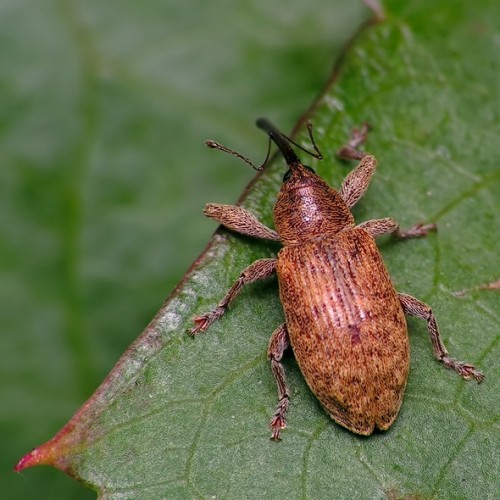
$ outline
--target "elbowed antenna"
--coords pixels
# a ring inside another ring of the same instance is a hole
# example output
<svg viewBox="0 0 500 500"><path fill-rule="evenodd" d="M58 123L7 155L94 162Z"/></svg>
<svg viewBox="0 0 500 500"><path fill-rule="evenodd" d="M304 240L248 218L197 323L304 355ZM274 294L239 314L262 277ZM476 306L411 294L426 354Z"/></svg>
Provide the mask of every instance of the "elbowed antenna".
<svg viewBox="0 0 500 500"><path fill-rule="evenodd" d="M283 155L288 165L300 164L300 160L292 149L291 144L295 146L310 155L318 159L323 158L314 140L312 132L312 125L309 121L307 125L310 139L314 148L314 152L304 148L295 142L290 138L278 130L274 125L264 118L259 118L256 122L257 126L266 132L270 138L268 151L264 162L258 166L253 163L250 159L235 151L213 140L206 140L205 143L207 147L225 152L238 157L257 171L262 171L269 159L272 141L276 144Z"/></svg>
<svg viewBox="0 0 500 500"><path fill-rule="evenodd" d="M269 152L263 165L257 167L251 160L237 152L212 140L206 140L205 143L206 146L212 149L216 149L230 154L235 156L239 158L249 165L254 169L258 171L262 171L264 166L267 161L269 154Z"/></svg>

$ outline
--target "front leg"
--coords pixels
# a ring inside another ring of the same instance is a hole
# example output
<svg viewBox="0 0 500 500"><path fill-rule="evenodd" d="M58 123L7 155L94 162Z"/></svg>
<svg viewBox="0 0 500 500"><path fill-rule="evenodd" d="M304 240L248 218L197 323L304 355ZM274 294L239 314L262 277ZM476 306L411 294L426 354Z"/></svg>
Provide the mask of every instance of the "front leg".
<svg viewBox="0 0 500 500"><path fill-rule="evenodd" d="M263 224L252 214L240 206L208 203L204 210L204 214L208 217L212 218L220 223L224 226L238 233L254 237L278 241L280 240L278 233Z"/></svg>
<svg viewBox="0 0 500 500"><path fill-rule="evenodd" d="M366 154L362 158L358 166L348 174L343 182L340 192L342 198L349 208L353 207L365 193L371 181L372 177L377 165L377 161L374 156Z"/></svg>
<svg viewBox="0 0 500 500"><path fill-rule="evenodd" d="M408 239L426 236L431 231L436 231L437 229L436 225L432 223L430 224L417 224L405 231L401 231L400 227L398 222L391 218L385 218L381 219L377 219L366 221L356 226L364 229L374 237L385 234L392 234L399 239Z"/></svg>
<svg viewBox="0 0 500 500"><path fill-rule="evenodd" d="M208 329L210 325L224 314L232 302L240 292L244 285L269 277L276 271L276 259L272 258L261 259L254 262L241 273L238 279L219 303L216 308L202 315L198 316L194 319L195 325L189 332L193 336Z"/></svg>
<svg viewBox="0 0 500 500"><path fill-rule="evenodd" d="M365 193L371 181L377 165L377 159L373 156L356 150L366 139L368 131L368 126L365 122L361 128L353 130L349 141L337 153L338 157L345 160L361 160L356 168L347 175L343 182L340 192L342 198L349 208L353 207Z"/></svg>
<svg viewBox="0 0 500 500"><path fill-rule="evenodd" d="M434 354L437 359L444 364L445 367L453 369L465 379L475 378L479 384L484 379L484 375L471 364L453 359L449 357L448 352L443 343L440 335L436 319L430 306L409 295L400 293L399 292L398 296L404 311L406 314L426 320L428 330L431 340Z"/></svg>

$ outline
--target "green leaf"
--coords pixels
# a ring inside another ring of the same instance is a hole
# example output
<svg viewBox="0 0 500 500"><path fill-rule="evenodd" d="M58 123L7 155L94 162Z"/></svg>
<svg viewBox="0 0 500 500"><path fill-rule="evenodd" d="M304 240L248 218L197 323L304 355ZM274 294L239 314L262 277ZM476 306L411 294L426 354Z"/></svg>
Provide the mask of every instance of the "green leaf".
<svg viewBox="0 0 500 500"><path fill-rule="evenodd" d="M212 135L259 160L265 153L266 141L252 123L255 117L264 113L288 130L327 78L332 57L368 12L350 0L313 0L305 4L300 0L236 2L228 0L184 0L180 2L117 0L5 0L0 6L0 292L1 296L0 375L0 485L9 499L44 498L95 498L95 494L53 468L40 467L19 475L11 471L21 455L54 434L92 393L150 319L208 241L215 225L201 215L205 200L233 202L254 173L227 156L208 152L202 142Z"/></svg>
<svg viewBox="0 0 500 500"><path fill-rule="evenodd" d="M376 498L412 495L441 498L486 498L495 496L498 392L498 295L474 287L498 279L499 257L497 252L500 175L495 156L499 114L494 21L499 15L493 1L470 6L463 0L451 9L425 2L409 6L386 4L387 20L364 30L351 46L312 115L317 141L326 159L321 163L307 161L337 187L347 169L333 158L351 127L367 119L374 127L366 146L380 158L379 170L366 196L355 210L357 221L392 215L406 227L416 221L436 221L440 231L424 240L403 243L381 240L381 248L397 287L431 303L452 356L476 363L488 376L480 387L445 370L433 359L424 323L409 320L412 350L412 369L401 414L390 431L361 439L333 424L309 392L291 355L284 361L293 397L287 426L281 443L270 442L267 426L276 404L276 390L265 355L269 335L283 319L273 280L247 287L230 312L205 335L192 340L185 335L194 315L213 307L244 267L257 258L275 254L277 246L230 234L222 229L142 335L125 354L99 389L56 438L26 459L51 463L86 482L107 498L206 497L303 497ZM144 99L136 109L108 123L103 110L116 98L116 88L89 71L85 81L89 87L83 139L70 152L78 158L75 180L45 179L50 187L58 181L67 187L67 220L58 220L69 243L73 243L72 222L82 216L74 197L87 175L87 164L100 165L109 151L95 142L95 128L106 125L106 141L113 143L113 130L126 125L141 144L156 138L145 121L127 116L157 103L155 98ZM252 184L242 203L269 225L273 203L284 169L278 161ZM93 371L88 365L91 349L72 340L76 364L67 370L81 383L84 375ZM75 338L82 342L81 297L69 295L66 313ZM113 196L125 205L131 195L124 186L107 185L86 195L99 202L111 187ZM94 238L104 241L108 231L125 227L118 211ZM137 159L132 148L123 153L124 176L132 176ZM64 280L73 281L77 247L65 263ZM212 173L204 167L198 194L202 206L204 186ZM146 243L161 260L164 239ZM224 119L210 124L217 139L224 134ZM162 188L151 183L145 195L154 202ZM88 65L97 63L82 33ZM130 293L140 278L139 272L124 284ZM130 56L127 48L116 45L116 58ZM118 308L113 315L127 316L133 307L130 299L124 314ZM96 86L103 103L91 105ZM159 161L156 157L140 157L140 163ZM248 147L222 140L245 153ZM96 211L93 220L97 225L98 210L89 203L87 210ZM89 295L88 302L97 306L100 298ZM118 98L126 98L131 88L125 87ZM471 289L460 297L455 292Z"/></svg>
<svg viewBox="0 0 500 500"><path fill-rule="evenodd" d="M211 154L202 143L215 133L219 139L259 159L265 154L266 141L252 123L256 115L267 114L287 130L308 105L328 76L331 59L367 11L349 0L312 0L306 4L301 0L236 2L229 0L183 0L178 2L122 0L5 0L0 5L0 292L1 296L0 375L0 485L8 499L44 498L95 498L95 494L54 468L40 467L21 474L12 474L12 468L22 454L54 434L90 395L151 318L210 238L215 225L201 215L205 200L233 202L254 173L225 155Z"/></svg>

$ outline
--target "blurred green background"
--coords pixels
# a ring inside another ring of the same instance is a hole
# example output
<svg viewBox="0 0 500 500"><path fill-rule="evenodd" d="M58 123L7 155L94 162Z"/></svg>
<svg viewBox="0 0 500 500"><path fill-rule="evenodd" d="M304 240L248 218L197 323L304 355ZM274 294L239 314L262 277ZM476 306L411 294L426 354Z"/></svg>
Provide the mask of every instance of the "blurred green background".
<svg viewBox="0 0 500 500"><path fill-rule="evenodd" d="M255 117L265 115L288 131L322 88L341 46L369 14L359 1L291 0L233 2L229 0L137 1L4 0L0 5L0 246L1 342L0 386L1 490L5 498L92 498L96 495L55 469L40 467L15 475L11 468L23 454L53 436L89 396L152 317L206 243L216 226L201 215L205 201L234 202L254 173L229 156L205 150L203 139L214 138L261 162L267 141L254 126Z"/></svg>

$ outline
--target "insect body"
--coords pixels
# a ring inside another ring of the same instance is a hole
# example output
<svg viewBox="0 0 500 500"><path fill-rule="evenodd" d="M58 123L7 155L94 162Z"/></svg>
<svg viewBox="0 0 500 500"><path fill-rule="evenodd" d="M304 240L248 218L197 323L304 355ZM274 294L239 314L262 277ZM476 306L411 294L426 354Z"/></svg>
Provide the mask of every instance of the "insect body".
<svg viewBox="0 0 500 500"><path fill-rule="evenodd" d="M471 365L450 358L441 340L434 314L429 306L411 296L396 292L375 243L374 237L391 232L400 239L424 236L434 225L417 225L405 232L400 231L398 223L390 218L371 220L356 226L350 208L364 195L376 166L376 160L372 155L358 153L355 147L364 140L365 130L357 131L342 155L361 160L357 168L348 175L338 193L310 168L301 163L290 145L290 140L263 118L256 124L266 131L285 157L288 167L274 210L275 231L263 225L251 214L239 206L208 204L204 213L230 229L251 236L281 241L283 246L276 259L261 259L247 267L233 286L214 310L197 317L190 333L195 334L205 330L223 314L244 285L277 273L280 297L286 321L273 332L267 353L278 387L279 404L271 422L272 438L279 439L281 430L286 426L285 418L290 397L281 360L285 350L291 345L302 373L311 389L331 417L337 422L355 433L369 436L375 428L387 430L398 415L409 371L409 344L404 313L426 319L435 357L448 368L452 368L466 379L473 377L480 383L484 376ZM232 151L211 142L211 147Z"/></svg>

